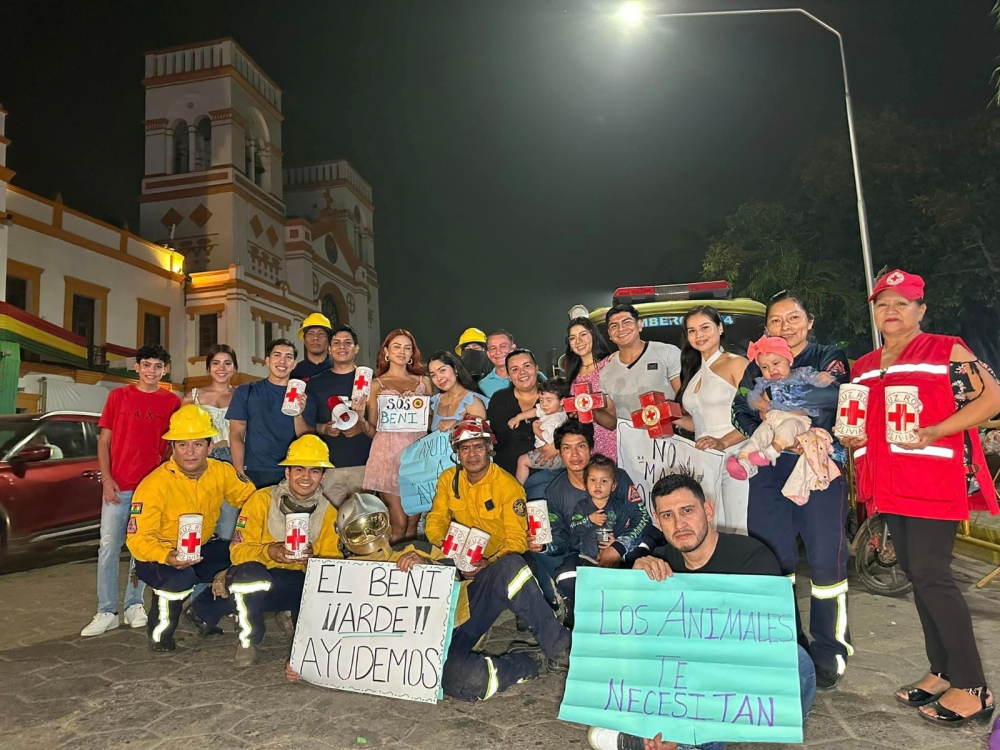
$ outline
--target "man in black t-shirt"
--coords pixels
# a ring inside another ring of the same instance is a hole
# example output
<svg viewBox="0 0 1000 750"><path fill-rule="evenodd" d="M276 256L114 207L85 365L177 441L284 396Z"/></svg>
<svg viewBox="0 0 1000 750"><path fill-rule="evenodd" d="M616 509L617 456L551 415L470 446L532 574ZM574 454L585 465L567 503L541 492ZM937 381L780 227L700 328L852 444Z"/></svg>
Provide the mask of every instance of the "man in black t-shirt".
<svg viewBox="0 0 1000 750"><path fill-rule="evenodd" d="M653 520L668 543L653 550L650 554L635 561L633 568L643 570L653 581L662 581L676 574L709 573L743 575L782 575L776 557L765 545L752 537L718 532L713 525L714 505L705 496L700 484L689 475L673 474L662 478L652 487ZM591 746L599 750L679 750L693 747L664 740L661 734L647 740L611 730L593 727L588 734ZM816 682L815 668L807 652L798 645L800 688L803 719L807 716L815 694ZM705 750L725 747L723 743L708 743L699 747Z"/></svg>
<svg viewBox="0 0 1000 750"><path fill-rule="evenodd" d="M338 504L339 495L345 492L344 497L361 490L372 441L364 431L364 420L360 420L349 430L340 430L332 420L332 409L340 396L350 399L354 386L357 354L359 350L356 333L350 326L342 324L333 329L330 341L332 368L311 377L306 388L307 400L304 419L326 443L335 470L328 471L323 484L323 492L331 502Z"/></svg>

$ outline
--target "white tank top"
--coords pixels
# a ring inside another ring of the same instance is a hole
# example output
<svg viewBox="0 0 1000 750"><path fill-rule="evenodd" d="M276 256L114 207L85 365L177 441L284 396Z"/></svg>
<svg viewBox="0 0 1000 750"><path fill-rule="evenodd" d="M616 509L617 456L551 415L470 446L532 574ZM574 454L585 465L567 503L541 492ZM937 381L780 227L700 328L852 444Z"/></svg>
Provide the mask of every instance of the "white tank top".
<svg viewBox="0 0 1000 750"><path fill-rule="evenodd" d="M682 400L683 407L693 418L696 440L705 437L721 438L733 431L731 412L733 403L737 390L735 386L712 370L711 366L724 353L721 349L708 359L703 361L701 369L692 379L685 390Z"/></svg>

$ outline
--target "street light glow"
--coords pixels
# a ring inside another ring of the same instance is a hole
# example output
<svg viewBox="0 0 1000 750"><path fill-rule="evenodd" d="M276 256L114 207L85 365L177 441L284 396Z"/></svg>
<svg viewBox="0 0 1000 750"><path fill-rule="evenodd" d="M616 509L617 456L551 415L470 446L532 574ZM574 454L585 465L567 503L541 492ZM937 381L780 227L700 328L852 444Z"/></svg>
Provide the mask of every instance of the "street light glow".
<svg viewBox="0 0 1000 750"><path fill-rule="evenodd" d="M627 28L634 28L641 24L643 17L641 6L639 2L627 2L619 12L619 18Z"/></svg>

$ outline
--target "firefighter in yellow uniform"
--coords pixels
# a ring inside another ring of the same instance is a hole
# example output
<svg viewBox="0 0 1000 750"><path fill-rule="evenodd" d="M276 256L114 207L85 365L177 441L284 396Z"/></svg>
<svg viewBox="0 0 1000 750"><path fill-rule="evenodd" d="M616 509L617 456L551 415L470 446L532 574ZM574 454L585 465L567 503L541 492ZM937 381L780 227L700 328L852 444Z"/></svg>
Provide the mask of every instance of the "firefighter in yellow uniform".
<svg viewBox="0 0 1000 750"><path fill-rule="evenodd" d="M321 482L327 469L333 469L326 444L317 435L305 435L293 441L281 466L285 466L285 478L276 486L259 490L250 497L238 519L230 550L233 565L225 576L225 589L216 593L231 595L235 601L239 631L239 644L234 661L237 666L247 666L256 662L257 648L264 635L264 612L291 612L292 623L297 620L307 561L310 557L341 558L336 527L337 511L322 494ZM285 515L309 513L307 541L298 557L292 557L288 545L295 546L296 540L286 541Z"/></svg>
<svg viewBox="0 0 1000 750"><path fill-rule="evenodd" d="M469 701L484 700L514 684L538 677L540 663L546 660L539 648L515 642L507 653L496 656L487 656L472 650L503 610L508 609L531 617L539 635L538 641L547 647L545 653L559 654L565 663L570 637L569 631L559 625L536 584L528 579L511 595L511 583L518 580L518 571L525 566L517 555L507 555L484 573L462 583L456 608L452 638L442 673L442 689L451 697ZM338 511L337 528L344 557L373 561L395 562L404 572L419 564L440 563L453 564L437 547L419 541L390 548L388 511L381 499L369 494L354 494L343 503ZM295 682L299 675L287 664L286 677ZM559 669L553 660L548 660L550 668Z"/></svg>
<svg viewBox="0 0 1000 750"><path fill-rule="evenodd" d="M481 558L463 578L472 580L468 587L470 618L454 631L442 679L444 691L454 697L466 700L484 699L524 678L523 665L511 655L486 659L472 650L506 608L530 625L551 671L566 671L571 633L561 625L542 594L522 554L527 550L526 500L523 488L514 477L492 462L493 434L486 422L477 418L466 418L459 421L451 430L451 443L459 465L445 471L439 479L433 505L426 522L426 537L432 545L440 547L452 521L490 533L490 538Z"/></svg>
<svg viewBox="0 0 1000 750"><path fill-rule="evenodd" d="M196 404L182 407L171 416L169 430L162 438L171 442L172 457L148 475L139 485L133 495L127 533L127 546L134 557L136 575L152 589L152 604L147 626L151 649L157 653L175 650L173 634L178 624L183 602L199 582L210 583L216 573L230 566L228 541L213 537L223 501L240 509L255 490L253 485L239 476L231 464L208 457L212 438L220 434L212 425L210 415ZM185 613L203 635L222 634L216 626L220 618L231 610L231 603L215 599L207 588L192 603ZM193 551L195 541L208 540L201 544L200 556L194 560L178 561L179 518L187 514L200 514L202 522L200 539L187 540Z"/></svg>

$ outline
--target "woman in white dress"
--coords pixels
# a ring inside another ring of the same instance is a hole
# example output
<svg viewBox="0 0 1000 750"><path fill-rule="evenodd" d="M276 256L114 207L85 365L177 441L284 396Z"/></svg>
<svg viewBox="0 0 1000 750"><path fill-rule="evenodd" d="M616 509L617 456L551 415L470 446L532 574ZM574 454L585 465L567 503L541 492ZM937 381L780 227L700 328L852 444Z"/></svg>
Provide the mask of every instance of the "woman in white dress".
<svg viewBox="0 0 1000 750"><path fill-rule="evenodd" d="M681 388L676 397L686 413L678 422L680 426L695 433L697 449L718 451L728 455L736 452L746 438L733 425L731 415L732 405L748 362L746 358L723 351L724 327L720 314L712 306L697 306L688 312L682 320L685 336L681 357ZM716 525L719 531L747 535L748 483L735 480L722 470L722 497L716 499L715 508Z"/></svg>

